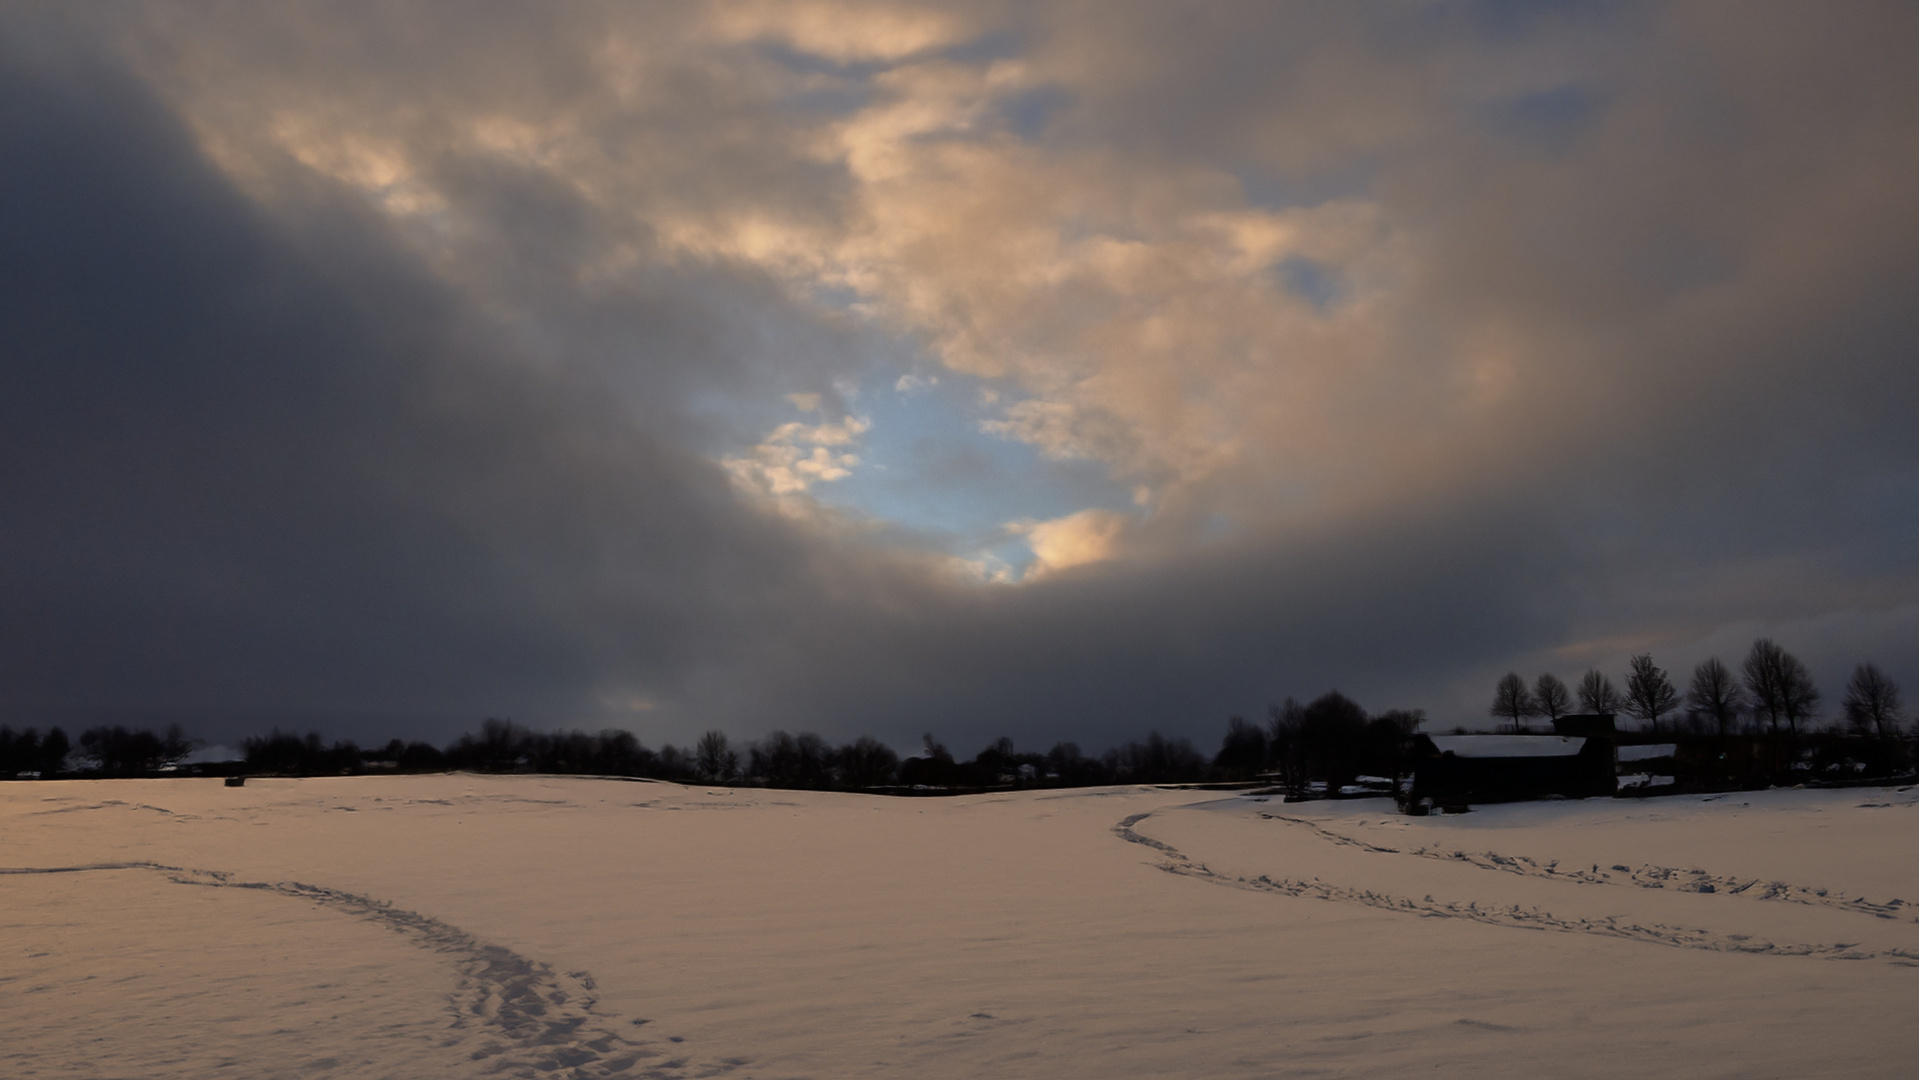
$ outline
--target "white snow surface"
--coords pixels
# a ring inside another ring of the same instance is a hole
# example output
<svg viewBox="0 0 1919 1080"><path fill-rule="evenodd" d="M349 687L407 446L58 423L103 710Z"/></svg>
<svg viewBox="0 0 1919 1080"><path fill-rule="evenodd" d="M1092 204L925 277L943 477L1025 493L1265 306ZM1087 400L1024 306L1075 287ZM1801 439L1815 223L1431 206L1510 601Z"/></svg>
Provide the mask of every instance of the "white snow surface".
<svg viewBox="0 0 1919 1080"><path fill-rule="evenodd" d="M1673 757L1677 752L1677 744L1667 743L1617 747L1616 759L1620 762L1642 761Z"/></svg>
<svg viewBox="0 0 1919 1080"><path fill-rule="evenodd" d="M0 783L0 1077L847 1077L1704 1076L1911 1076L1910 1015L1919 987L1919 794L1908 788L1509 804L1458 816L1398 817L1386 799L1293 804L1244 795L1131 787L940 798L898 798L581 779L455 776L288 779Z"/></svg>

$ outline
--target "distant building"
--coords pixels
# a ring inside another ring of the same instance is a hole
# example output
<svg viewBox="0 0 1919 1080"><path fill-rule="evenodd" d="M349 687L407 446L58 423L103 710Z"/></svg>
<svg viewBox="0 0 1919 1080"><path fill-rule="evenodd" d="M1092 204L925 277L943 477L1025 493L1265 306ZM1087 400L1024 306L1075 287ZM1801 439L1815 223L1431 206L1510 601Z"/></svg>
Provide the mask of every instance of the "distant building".
<svg viewBox="0 0 1919 1080"><path fill-rule="evenodd" d="M1555 722L1556 735L1418 735L1413 742L1413 781L1406 798L1418 813L1429 807L1452 808L1477 803L1514 801L1557 796L1576 798L1613 795L1617 784L1612 715L1606 715L1564 717Z"/></svg>

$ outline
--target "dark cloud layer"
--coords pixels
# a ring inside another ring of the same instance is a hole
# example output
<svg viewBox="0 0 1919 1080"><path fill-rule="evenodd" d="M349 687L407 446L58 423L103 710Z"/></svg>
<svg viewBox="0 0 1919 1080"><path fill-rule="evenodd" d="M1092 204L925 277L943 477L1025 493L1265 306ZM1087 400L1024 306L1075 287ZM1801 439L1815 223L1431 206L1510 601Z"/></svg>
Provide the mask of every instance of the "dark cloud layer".
<svg viewBox="0 0 1919 1080"><path fill-rule="evenodd" d="M65 72L58 83L14 68L4 94L6 237L4 312L9 392L4 396L8 706L15 713L345 717L362 712L402 726L467 724L476 714L582 713L606 674L669 685L687 667L724 658L754 623L766 581L794 574L793 557L764 524L732 506L716 467L656 441L588 386L517 366L449 296L394 255L376 226L345 205L311 204L294 223L265 220L209 170L180 130L135 86L109 72ZM649 346L678 347L669 317L663 333Z"/></svg>
<svg viewBox="0 0 1919 1080"><path fill-rule="evenodd" d="M293 724L338 735L446 737L491 714L543 725L629 726L651 740L796 727L910 743L925 729L964 749L998 735L1099 745L1156 727L1211 740L1227 714L1338 686L1374 708L1424 706L1446 720L1475 721L1499 672L1612 665L1645 648L1677 671L1771 633L1807 658L1833 698L1852 663L1869 658L1919 689L1919 432L1919 219L1906 192L1919 151L1914 87L1890 42L1914 42L1909 18L1861 4L1852 19L1779 16L1733 30L1693 7L1510 19L1466 14L1376 25L1342 8L1249 35L1226 9L1173 33L1152 10L1024 17L1014 38L1051 79L1085 78L1015 133L1065 146L1130 145L1141 169L1198 158L1292 196L1364 191L1408 237L1385 369L1368 352L1330 353L1323 410L1238 413L1245 455L1179 489L1109 559L1004 588L969 581L891 530L749 498L716 461L772 426L780 395L879 370L938 326L861 327L795 298L766 256L688 257L659 236L686 206L746 204L824 229L853 229L852 175L783 143L753 65L790 62L764 49L725 67L636 63L648 94L680 104L625 123L565 61L593 44L592 21L475 15L460 31L464 61L422 65L444 12L415 5L384 53L253 32L271 16L232 14L225 78L263 67L318 85L352 81L403 129L457 239L433 246L343 180L282 156L249 180L216 154L175 53L92 20L20 16L0 26L0 365L0 721L19 723L179 720L211 739ZM611 160L687 147L615 199L560 172L460 152L431 119L491 94L582 123ZM796 111L859 107L858 71L826 64ZM483 80L475 55L526 54L517 79ZM1280 415L1304 416L1321 441L1295 444L1265 430ZM1140 412L1115 440L1154 446L1156 413ZM1497 411L1466 411L1464 384L1496 387ZM622 200L652 208L638 224L606 210ZM1279 71L1263 42L1289 43Z"/></svg>

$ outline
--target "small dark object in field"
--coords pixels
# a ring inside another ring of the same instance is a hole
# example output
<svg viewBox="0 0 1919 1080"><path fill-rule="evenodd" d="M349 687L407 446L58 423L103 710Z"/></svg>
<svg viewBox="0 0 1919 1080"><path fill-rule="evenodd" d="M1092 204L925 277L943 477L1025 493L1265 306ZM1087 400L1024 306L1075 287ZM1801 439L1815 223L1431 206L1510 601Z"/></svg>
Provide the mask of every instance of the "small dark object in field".
<svg viewBox="0 0 1919 1080"><path fill-rule="evenodd" d="M238 775L225 777L224 784L227 787L240 787L244 785L246 777Z"/></svg>

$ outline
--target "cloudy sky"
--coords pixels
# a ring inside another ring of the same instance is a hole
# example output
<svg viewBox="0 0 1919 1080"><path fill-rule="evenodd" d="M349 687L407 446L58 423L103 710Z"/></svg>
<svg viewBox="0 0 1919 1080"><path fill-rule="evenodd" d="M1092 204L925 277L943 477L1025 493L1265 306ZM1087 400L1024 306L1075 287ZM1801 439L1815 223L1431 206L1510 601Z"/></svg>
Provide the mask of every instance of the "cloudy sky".
<svg viewBox="0 0 1919 1080"><path fill-rule="evenodd" d="M1423 707L1443 723L1481 722L1500 673L1612 671L1643 650L1676 674L1770 634L1807 661L1831 703L1862 659L1919 690L1919 7L1898 3L866 3L328 3L11 3L0 17L0 720L22 724L169 721L218 740L281 725L350 737L448 737L491 715L539 726L629 727L649 743L784 728L912 745L929 729L964 753L996 736L1099 747L1157 729L1212 745L1228 716L1337 687L1371 708Z"/></svg>

